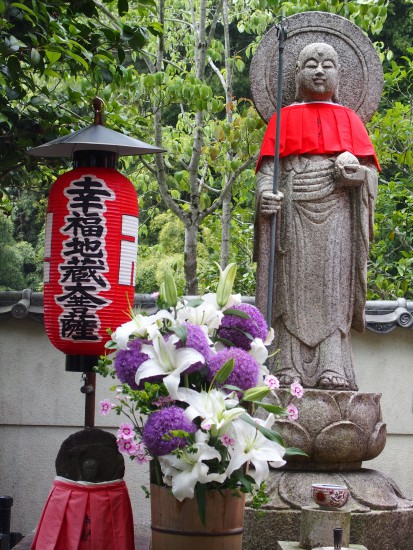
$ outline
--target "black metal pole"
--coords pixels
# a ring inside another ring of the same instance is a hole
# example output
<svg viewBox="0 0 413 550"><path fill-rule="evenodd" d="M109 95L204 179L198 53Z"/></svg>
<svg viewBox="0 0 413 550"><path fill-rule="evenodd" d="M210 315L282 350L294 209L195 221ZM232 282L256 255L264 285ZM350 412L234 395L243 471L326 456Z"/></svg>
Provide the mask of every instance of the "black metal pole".
<svg viewBox="0 0 413 550"><path fill-rule="evenodd" d="M279 43L279 58L278 67L277 90L276 121L275 149L274 156L273 194L278 194L279 168L280 126L281 122L282 94L282 84L285 40L287 36L287 28L285 24L285 20L282 15L280 22L277 26L277 30ZM277 223L277 216L275 212L271 217L270 236L270 252L268 278L267 311L267 323L270 328L272 321L273 294L275 263L276 231Z"/></svg>

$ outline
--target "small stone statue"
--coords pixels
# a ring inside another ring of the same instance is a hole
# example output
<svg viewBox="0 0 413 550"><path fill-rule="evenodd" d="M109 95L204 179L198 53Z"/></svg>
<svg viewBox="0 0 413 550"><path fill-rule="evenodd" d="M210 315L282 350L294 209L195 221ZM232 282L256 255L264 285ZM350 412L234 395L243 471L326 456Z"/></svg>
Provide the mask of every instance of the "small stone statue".
<svg viewBox="0 0 413 550"><path fill-rule="evenodd" d="M134 550L134 530L131 506L128 492L123 477L125 469L123 456L119 453L115 436L98 428L86 428L68 437L63 443L56 458L56 469L57 475L42 514L32 545L32 550L90 550L94 549L117 550Z"/></svg>
<svg viewBox="0 0 413 550"><path fill-rule="evenodd" d="M122 479L124 476L125 468L123 456L119 453L115 436L108 432L95 428L87 428L77 432L68 437L62 444L56 459L56 472L59 477L78 482L79 481L95 483L107 482Z"/></svg>
<svg viewBox="0 0 413 550"><path fill-rule="evenodd" d="M327 43L317 42L306 45L299 54L296 66L296 101L282 109L281 121L279 194L272 194L275 130L274 116L269 122L257 166L255 241L255 255L258 265L256 302L261 309L266 310L270 220L273 213L279 212L272 322L276 335L273 347L280 348L278 376L283 387L297 380L306 388L357 390L353 368L349 329L364 330L364 313L366 294L366 277L368 250L373 231L373 213L376 194L378 161L364 125L355 112L339 104L339 59L336 50Z"/></svg>

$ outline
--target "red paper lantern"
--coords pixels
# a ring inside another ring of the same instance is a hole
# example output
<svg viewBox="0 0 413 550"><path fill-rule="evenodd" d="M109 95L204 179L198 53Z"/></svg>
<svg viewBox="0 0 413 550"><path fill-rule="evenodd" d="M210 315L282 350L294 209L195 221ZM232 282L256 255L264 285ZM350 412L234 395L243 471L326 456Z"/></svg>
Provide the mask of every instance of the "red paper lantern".
<svg viewBox="0 0 413 550"><path fill-rule="evenodd" d="M59 177L51 189L47 213L44 273L44 315L46 331L52 343L56 348L69 355L100 355L104 353L104 346L109 337L107 329L112 329L129 320L130 308L133 304L137 253L138 215L137 195L132 183L115 169L81 167L73 170Z"/></svg>

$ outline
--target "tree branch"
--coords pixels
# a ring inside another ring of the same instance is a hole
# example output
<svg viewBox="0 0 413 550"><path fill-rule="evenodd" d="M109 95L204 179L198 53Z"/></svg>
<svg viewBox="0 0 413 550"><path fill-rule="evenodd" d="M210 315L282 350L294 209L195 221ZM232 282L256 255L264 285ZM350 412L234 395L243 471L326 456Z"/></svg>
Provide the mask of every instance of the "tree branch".
<svg viewBox="0 0 413 550"><path fill-rule="evenodd" d="M244 171L253 163L257 161L259 153L255 153L257 154L252 157L248 158L243 164L239 166L229 178L225 186L217 200L211 206L200 212L199 217L201 221L207 216L217 210L221 206L224 199L231 190L234 183L240 174Z"/></svg>
<svg viewBox="0 0 413 550"><path fill-rule="evenodd" d="M119 30L121 31L123 27L119 26L117 18L98 0L93 0L94 4L113 22L115 27Z"/></svg>
<svg viewBox="0 0 413 550"><path fill-rule="evenodd" d="M215 73L218 77L225 91L227 90L227 85L226 80L225 80L223 75L216 65L215 65L210 56L208 56L208 62L211 67Z"/></svg>
<svg viewBox="0 0 413 550"><path fill-rule="evenodd" d="M153 168L150 165L142 156L140 159L140 161L147 170L156 178L157 174L157 171Z"/></svg>
<svg viewBox="0 0 413 550"><path fill-rule="evenodd" d="M190 217L174 200L170 194L166 182L165 163L161 152L154 155L157 168L156 176L159 189L166 206L168 208L175 214L176 214L186 227L190 224ZM162 112L159 108L154 114L154 122L155 144L158 147L163 148L162 129ZM158 41L157 64L157 70L161 70L164 51L164 41L160 36ZM162 25L164 24L164 0L159 0L159 20Z"/></svg>
<svg viewBox="0 0 413 550"><path fill-rule="evenodd" d="M217 7L212 20L210 30L207 41L207 47L209 47L215 35L215 32L218 21L219 16L222 10L223 4L223 0L220 0L220 1Z"/></svg>

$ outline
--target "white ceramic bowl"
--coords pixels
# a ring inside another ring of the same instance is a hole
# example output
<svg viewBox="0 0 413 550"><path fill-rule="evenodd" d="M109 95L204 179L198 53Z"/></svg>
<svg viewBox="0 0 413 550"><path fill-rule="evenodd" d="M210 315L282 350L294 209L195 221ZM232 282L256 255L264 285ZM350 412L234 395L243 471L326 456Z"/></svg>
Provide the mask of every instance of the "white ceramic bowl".
<svg viewBox="0 0 413 550"><path fill-rule="evenodd" d="M339 508L345 505L348 499L349 493L347 487L343 485L327 484L312 484L312 497L315 503L323 508L330 509L334 509Z"/></svg>

